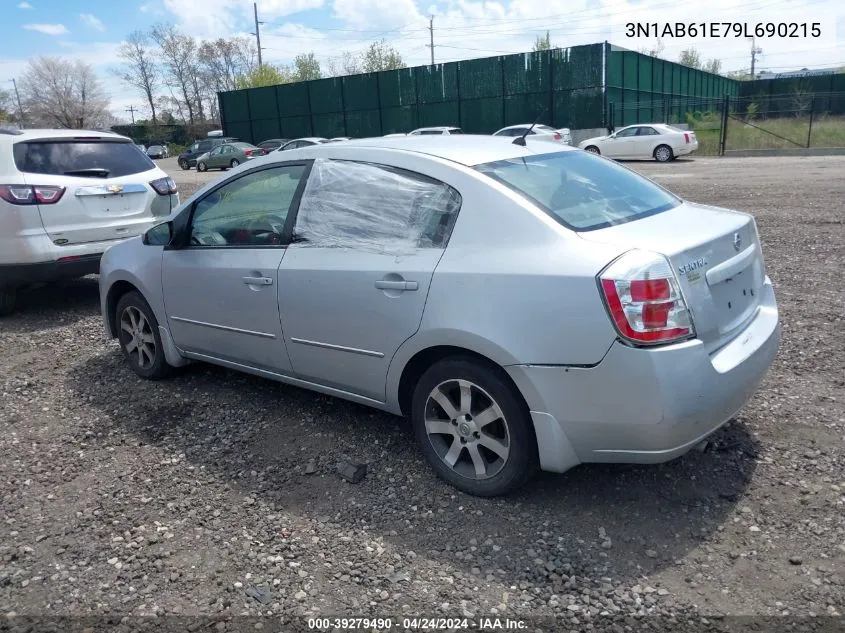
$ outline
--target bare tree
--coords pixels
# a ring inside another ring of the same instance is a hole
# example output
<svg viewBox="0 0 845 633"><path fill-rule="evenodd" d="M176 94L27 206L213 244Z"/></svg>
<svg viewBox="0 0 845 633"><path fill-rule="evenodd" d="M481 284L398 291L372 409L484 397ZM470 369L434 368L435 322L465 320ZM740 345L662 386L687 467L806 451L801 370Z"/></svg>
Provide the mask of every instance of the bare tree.
<svg viewBox="0 0 845 633"><path fill-rule="evenodd" d="M160 86L161 70L155 58L155 52L150 45L151 41L149 36L146 32L136 30L129 34L126 41L120 47L118 55L125 63L115 72L124 82L142 92L150 107L153 124L157 126L157 115L155 99Z"/></svg>
<svg viewBox="0 0 845 633"><path fill-rule="evenodd" d="M198 73L197 46L195 40L191 37L178 31L172 24L157 24L152 28L151 37L159 47L168 85L178 91L182 103L187 113L187 119L190 124L194 123L196 118L203 119L202 103L198 103L200 96Z"/></svg>
<svg viewBox="0 0 845 633"><path fill-rule="evenodd" d="M220 39L202 42L198 50L198 59L205 82L211 85L215 91L236 90L236 81L238 76L249 72L256 66L256 49L252 39L243 37L235 37L230 39Z"/></svg>
<svg viewBox="0 0 845 633"><path fill-rule="evenodd" d="M113 118L109 112L109 101L91 66L81 61L72 62L61 58L43 56L30 61L28 68L19 83L21 97L29 118L34 123L47 126L57 126L65 128L97 128L107 126Z"/></svg>
<svg viewBox="0 0 845 633"><path fill-rule="evenodd" d="M334 58L329 60L327 64L328 76L335 77L345 76L357 74L364 72L361 65L360 57L348 51L344 51L338 61Z"/></svg>
<svg viewBox="0 0 845 633"><path fill-rule="evenodd" d="M697 69L701 67L702 63L700 53L693 47L682 50L679 56L678 62L682 65Z"/></svg>
<svg viewBox="0 0 845 633"><path fill-rule="evenodd" d="M533 48L534 52L549 50L553 48L550 38L550 32L546 30L546 34L543 36L538 36L535 41Z"/></svg>
<svg viewBox="0 0 845 633"><path fill-rule="evenodd" d="M13 112L14 108L12 99L13 99L11 91L0 88L0 122L8 120L12 120L15 118Z"/></svg>
<svg viewBox="0 0 845 633"><path fill-rule="evenodd" d="M703 64L702 69L708 72L715 74L720 74L722 63L720 59L712 58Z"/></svg>
<svg viewBox="0 0 845 633"><path fill-rule="evenodd" d="M383 38L382 40L372 43L362 56L362 68L364 72L372 72L404 68L405 64L398 50L389 45Z"/></svg>
<svg viewBox="0 0 845 633"><path fill-rule="evenodd" d="M644 47L639 50L640 53L653 57L660 58L665 48L665 46L662 41L663 38L657 37L655 46L651 48Z"/></svg>

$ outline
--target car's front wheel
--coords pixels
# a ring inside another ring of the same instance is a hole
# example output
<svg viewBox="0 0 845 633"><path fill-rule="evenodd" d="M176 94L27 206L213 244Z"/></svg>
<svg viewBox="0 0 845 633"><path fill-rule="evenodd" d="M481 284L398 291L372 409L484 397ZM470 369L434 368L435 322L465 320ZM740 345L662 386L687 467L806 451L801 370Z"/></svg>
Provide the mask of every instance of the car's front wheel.
<svg viewBox="0 0 845 633"><path fill-rule="evenodd" d="M190 170L190 165L188 161L184 159L179 159L178 163L181 169L184 170Z"/></svg>
<svg viewBox="0 0 845 633"><path fill-rule="evenodd" d="M600 155L600 151L598 147L594 146L589 146L585 148L585 151L598 155Z"/></svg>
<svg viewBox="0 0 845 633"><path fill-rule="evenodd" d="M441 478L464 492L479 496L497 496L513 491L527 482L535 473L538 467L536 440L527 407L502 370L462 355L441 360L428 369L418 381L413 395L411 419L417 439L425 456Z"/></svg>
<svg viewBox="0 0 845 633"><path fill-rule="evenodd" d="M197 163L197 170L200 172L206 172L208 168L205 162L201 161Z"/></svg>
<svg viewBox="0 0 845 633"><path fill-rule="evenodd" d="M668 162L672 160L674 156L672 150L669 146L665 145L659 145L654 151L654 158L659 162Z"/></svg>
<svg viewBox="0 0 845 633"><path fill-rule="evenodd" d="M171 374L173 368L166 361L156 318L151 308L141 295L133 291L122 296L117 304L115 312L119 341L124 355L133 371L140 377L151 380L156 380L164 378Z"/></svg>
<svg viewBox="0 0 845 633"><path fill-rule="evenodd" d="M17 295L16 288L12 287L0 288L0 316L5 316L10 314L14 311L16 304L16 297Z"/></svg>

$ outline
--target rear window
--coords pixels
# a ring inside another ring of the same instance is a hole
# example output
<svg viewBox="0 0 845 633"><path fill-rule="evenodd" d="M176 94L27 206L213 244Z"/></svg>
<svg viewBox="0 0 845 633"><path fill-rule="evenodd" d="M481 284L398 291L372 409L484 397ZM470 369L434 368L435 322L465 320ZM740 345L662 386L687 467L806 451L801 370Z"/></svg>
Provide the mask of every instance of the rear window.
<svg viewBox="0 0 845 633"><path fill-rule="evenodd" d="M255 146L249 143L243 142L236 142L230 144L235 147L240 149L244 149L255 148Z"/></svg>
<svg viewBox="0 0 845 633"><path fill-rule="evenodd" d="M155 164L134 143L126 142L82 141L70 139L66 140L32 141L15 144L13 152L16 166L19 171L27 173L51 175L80 175L81 170L108 170L106 177L111 178L125 176L148 171L154 168ZM103 176L105 172L97 171L96 176Z"/></svg>
<svg viewBox="0 0 845 633"><path fill-rule="evenodd" d="M477 170L511 188L537 205L562 225L576 231L589 231L623 223L659 213L677 206L682 202L669 192L634 172L612 161L580 151L568 151L499 161L476 166Z"/></svg>

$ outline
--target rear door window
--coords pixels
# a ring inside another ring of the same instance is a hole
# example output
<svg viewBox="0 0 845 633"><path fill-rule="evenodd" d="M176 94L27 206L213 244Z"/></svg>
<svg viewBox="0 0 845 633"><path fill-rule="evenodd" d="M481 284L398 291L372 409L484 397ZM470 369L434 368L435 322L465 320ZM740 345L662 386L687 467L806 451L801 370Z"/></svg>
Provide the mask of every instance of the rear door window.
<svg viewBox="0 0 845 633"><path fill-rule="evenodd" d="M69 139L38 140L16 143L13 152L15 163L18 170L27 173L50 175L84 176L86 170L99 177L116 178L144 172L154 169L155 165L150 158L138 150L132 142L91 140Z"/></svg>

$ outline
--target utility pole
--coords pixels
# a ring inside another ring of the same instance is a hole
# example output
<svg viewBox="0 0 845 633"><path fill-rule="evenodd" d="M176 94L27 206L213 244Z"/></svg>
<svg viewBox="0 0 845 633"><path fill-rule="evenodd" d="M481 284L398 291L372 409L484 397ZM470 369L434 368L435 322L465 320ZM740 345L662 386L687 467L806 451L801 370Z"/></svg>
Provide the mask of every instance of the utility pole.
<svg viewBox="0 0 845 633"><path fill-rule="evenodd" d="M126 108L125 111L127 111L131 113L131 118L132 124L134 127L135 123L134 110L134 106L130 105L130 107Z"/></svg>
<svg viewBox="0 0 845 633"><path fill-rule="evenodd" d="M13 84L17 102L19 116L18 127L23 129L24 119L23 111L21 103L20 95L17 87L16 80L12 77L11 81Z"/></svg>
<svg viewBox="0 0 845 633"><path fill-rule="evenodd" d="M431 65L435 65L434 50L434 34L433 21L434 17L433 14L430 18L430 23L429 27L430 33L430 44L426 46L431 49Z"/></svg>
<svg viewBox="0 0 845 633"><path fill-rule="evenodd" d="M756 56L763 53L762 49L756 46L756 39L753 35L750 39L752 44L751 49L751 61L750 72L752 80L756 78L755 72L756 64Z"/></svg>
<svg viewBox="0 0 845 633"><path fill-rule="evenodd" d="M253 2L254 9L255 27L255 31L254 35L256 36L257 44L258 66L261 67L262 65L262 50L260 36L260 25L264 23L259 21L258 16L257 2Z"/></svg>

